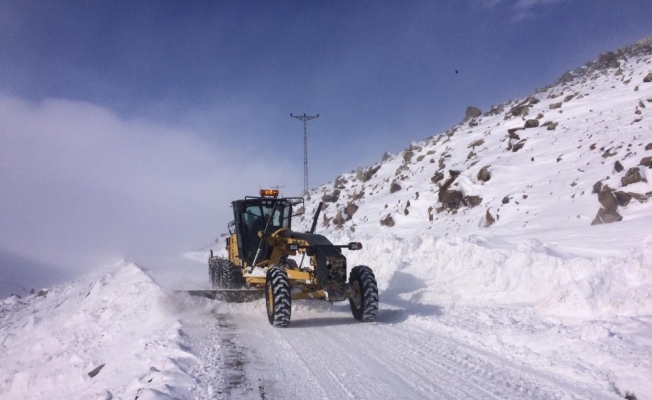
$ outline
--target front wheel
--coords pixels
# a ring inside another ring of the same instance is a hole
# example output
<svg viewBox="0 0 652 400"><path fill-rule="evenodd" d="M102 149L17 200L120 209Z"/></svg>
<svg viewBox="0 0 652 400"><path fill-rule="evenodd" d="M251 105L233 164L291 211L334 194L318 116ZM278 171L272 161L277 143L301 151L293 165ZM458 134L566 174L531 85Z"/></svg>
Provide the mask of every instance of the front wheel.
<svg viewBox="0 0 652 400"><path fill-rule="evenodd" d="M379 301L378 294L377 284L374 273L369 267L360 265L353 268L350 273L349 282L353 291L353 295L349 300L352 313L355 319L362 322L371 322L375 320L377 315Z"/></svg>
<svg viewBox="0 0 652 400"><path fill-rule="evenodd" d="M291 294L289 278L285 269L277 266L268 269L266 277L266 306L269 323L274 326L279 327L286 327L289 325L291 316Z"/></svg>

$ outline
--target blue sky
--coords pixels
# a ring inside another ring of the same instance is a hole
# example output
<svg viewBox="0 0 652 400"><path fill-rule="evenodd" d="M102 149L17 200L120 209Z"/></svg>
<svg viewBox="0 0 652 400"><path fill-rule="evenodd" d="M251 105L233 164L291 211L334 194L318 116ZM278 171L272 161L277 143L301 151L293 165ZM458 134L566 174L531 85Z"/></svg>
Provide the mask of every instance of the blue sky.
<svg viewBox="0 0 652 400"><path fill-rule="evenodd" d="M55 231L48 235L35 226L33 209L49 211L44 220L68 232L79 231L79 238L96 237L78 227L89 220L79 214L80 207L110 229L96 239L109 242L126 230L137 230L137 237L149 236L148 227L180 232L164 239L154 234L150 249L160 242L197 246L222 231L229 218L229 200L266 186L282 185L287 195L300 194L303 182L302 125L289 114L320 114L320 118L309 122L310 187L333 180L338 174L378 162L385 151L399 152L411 143L443 131L460 121L469 104L487 111L491 105L530 94L567 71L597 57L601 53L652 35L652 1L640 0L304 1L0 1L0 83L1 117L0 166L10 179L0 180L1 234L6 252L23 255L34 241L58 248ZM43 195L47 187L60 193L57 206ZM114 240L116 254L132 254L120 240ZM23 198L29 198L31 206L18 213ZM27 162L35 157L41 159L40 169ZM184 196L169 188L183 186ZM66 248L75 249L73 233ZM53 146L59 146L57 156L48 153ZM7 192L24 193L24 197L8 196Z"/></svg>

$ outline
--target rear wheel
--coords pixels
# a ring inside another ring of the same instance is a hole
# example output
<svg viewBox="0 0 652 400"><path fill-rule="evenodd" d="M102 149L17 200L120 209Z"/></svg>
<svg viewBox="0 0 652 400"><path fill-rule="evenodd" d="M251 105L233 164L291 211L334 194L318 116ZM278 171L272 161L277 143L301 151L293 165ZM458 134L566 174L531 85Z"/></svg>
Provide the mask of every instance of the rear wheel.
<svg viewBox="0 0 652 400"><path fill-rule="evenodd" d="M279 327L286 327L289 325L291 316L291 293L289 279L286 271L280 267L276 266L269 269L266 276L266 306L269 323L274 326Z"/></svg>
<svg viewBox="0 0 652 400"><path fill-rule="evenodd" d="M360 265L353 268L350 273L349 282L353 290L353 295L349 300L352 313L355 319L362 322L370 322L374 321L377 315L379 299L378 294L377 284L374 273L369 267Z"/></svg>
<svg viewBox="0 0 652 400"><path fill-rule="evenodd" d="M236 289L241 288L244 284L244 279L242 273L242 269L228 260L224 259L221 262L221 276L220 280L221 288L228 289Z"/></svg>
<svg viewBox="0 0 652 400"><path fill-rule="evenodd" d="M221 288L222 268L221 269L222 264L222 260L216 257L210 257L209 260L209 281L213 289Z"/></svg>

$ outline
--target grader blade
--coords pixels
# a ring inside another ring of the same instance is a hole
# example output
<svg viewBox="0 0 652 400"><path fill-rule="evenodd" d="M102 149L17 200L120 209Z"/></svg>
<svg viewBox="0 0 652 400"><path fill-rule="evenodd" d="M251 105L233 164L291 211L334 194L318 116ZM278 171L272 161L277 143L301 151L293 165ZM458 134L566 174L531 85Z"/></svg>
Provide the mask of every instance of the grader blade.
<svg viewBox="0 0 652 400"><path fill-rule="evenodd" d="M192 290L185 292L193 296L205 297L210 299L222 301L229 303L237 303L252 302L264 298L265 293L264 289L218 289L214 290Z"/></svg>

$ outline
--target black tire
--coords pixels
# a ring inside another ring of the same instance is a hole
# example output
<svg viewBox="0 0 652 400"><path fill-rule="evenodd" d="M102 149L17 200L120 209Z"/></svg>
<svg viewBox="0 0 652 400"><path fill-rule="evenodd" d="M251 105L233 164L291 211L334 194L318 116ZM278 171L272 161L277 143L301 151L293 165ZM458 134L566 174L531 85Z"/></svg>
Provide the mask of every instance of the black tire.
<svg viewBox="0 0 652 400"><path fill-rule="evenodd" d="M266 276L266 306L269 323L276 327L288 327L291 317L291 292L289 279L286 271L280 267L276 266L269 269Z"/></svg>
<svg viewBox="0 0 652 400"><path fill-rule="evenodd" d="M222 267L222 260L216 257L210 257L209 260L209 282L213 289L221 288L222 270L221 265Z"/></svg>
<svg viewBox="0 0 652 400"><path fill-rule="evenodd" d="M361 265L353 268L350 273L349 282L354 292L353 297L349 298L352 314L355 319L362 322L371 322L375 320L377 315L379 302L377 283L373 272L369 267Z"/></svg>
<svg viewBox="0 0 652 400"><path fill-rule="evenodd" d="M286 267L286 268L291 269L298 270L299 268L298 264L294 259L290 259L288 258L285 263Z"/></svg>
<svg viewBox="0 0 652 400"><path fill-rule="evenodd" d="M220 281L221 285L220 288L229 289L238 289L244 286L244 278L242 274L242 269L228 260L224 259L221 262L221 277Z"/></svg>

